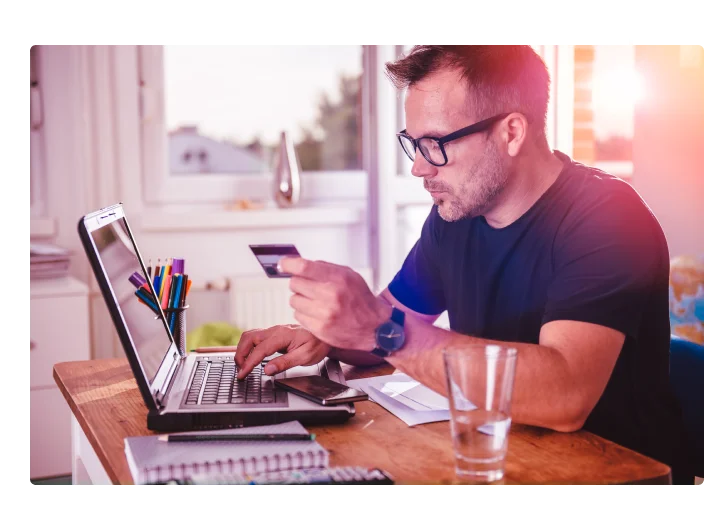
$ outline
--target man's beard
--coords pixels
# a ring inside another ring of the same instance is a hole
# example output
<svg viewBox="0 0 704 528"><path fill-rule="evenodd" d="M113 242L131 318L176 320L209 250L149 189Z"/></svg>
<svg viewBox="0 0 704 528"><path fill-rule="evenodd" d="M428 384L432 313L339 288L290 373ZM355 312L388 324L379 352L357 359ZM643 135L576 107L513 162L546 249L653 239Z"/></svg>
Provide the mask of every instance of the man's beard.
<svg viewBox="0 0 704 528"><path fill-rule="evenodd" d="M478 216L486 211L491 204L504 188L508 179L508 170L504 166L494 143L489 141L486 150L479 161L472 167L468 175L464 178L457 191L449 187L436 188L432 187L428 190L445 191L449 194L448 198L437 198L433 201L438 207L438 212L442 219L449 222L457 221L465 218Z"/></svg>

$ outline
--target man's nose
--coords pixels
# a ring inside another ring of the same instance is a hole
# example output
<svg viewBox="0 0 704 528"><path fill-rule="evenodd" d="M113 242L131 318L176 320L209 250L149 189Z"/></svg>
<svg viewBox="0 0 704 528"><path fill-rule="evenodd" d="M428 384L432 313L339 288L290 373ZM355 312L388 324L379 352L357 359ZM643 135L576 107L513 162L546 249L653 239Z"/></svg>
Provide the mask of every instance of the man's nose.
<svg viewBox="0 0 704 528"><path fill-rule="evenodd" d="M428 162L418 150L416 153L411 170L411 174L417 177L431 177L437 174L437 167Z"/></svg>

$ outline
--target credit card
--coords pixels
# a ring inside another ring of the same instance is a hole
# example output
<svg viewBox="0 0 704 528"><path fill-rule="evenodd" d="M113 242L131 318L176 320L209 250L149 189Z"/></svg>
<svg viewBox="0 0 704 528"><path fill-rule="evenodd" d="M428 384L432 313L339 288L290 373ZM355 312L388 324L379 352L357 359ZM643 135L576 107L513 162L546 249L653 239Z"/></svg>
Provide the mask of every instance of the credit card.
<svg viewBox="0 0 704 528"><path fill-rule="evenodd" d="M277 265L280 259L285 256L292 256L301 257L295 246L291 244L267 244L263 245L248 245L269 278L286 278L291 277L291 274L279 272Z"/></svg>

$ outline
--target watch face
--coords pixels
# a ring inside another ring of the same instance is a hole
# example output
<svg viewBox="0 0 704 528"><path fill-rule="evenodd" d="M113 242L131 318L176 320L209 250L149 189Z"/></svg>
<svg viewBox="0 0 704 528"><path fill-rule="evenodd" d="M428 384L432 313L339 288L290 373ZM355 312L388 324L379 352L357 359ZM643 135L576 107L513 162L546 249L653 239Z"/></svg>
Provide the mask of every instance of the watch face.
<svg viewBox="0 0 704 528"><path fill-rule="evenodd" d="M392 321L388 321L377 327L377 343L379 347L387 351L395 351L399 349L403 346L405 338L404 331L402 326Z"/></svg>

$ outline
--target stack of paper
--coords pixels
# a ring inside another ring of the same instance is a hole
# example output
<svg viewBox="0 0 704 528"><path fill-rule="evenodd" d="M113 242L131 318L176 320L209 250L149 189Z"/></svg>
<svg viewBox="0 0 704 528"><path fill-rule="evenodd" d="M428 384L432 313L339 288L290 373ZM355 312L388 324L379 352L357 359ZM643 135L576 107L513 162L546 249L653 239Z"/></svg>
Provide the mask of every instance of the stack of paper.
<svg viewBox="0 0 704 528"><path fill-rule="evenodd" d="M67 250L50 244L46 244L30 243L30 279L43 279L63 277L68 275L69 266L70 262L69 258L70 254Z"/></svg>
<svg viewBox="0 0 704 528"><path fill-rule="evenodd" d="M392 375L346 381L347 385L362 390L368 394L371 400L377 403L402 420L410 426L426 423L449 420L450 416L448 399L437 393L405 374L400 373Z"/></svg>

